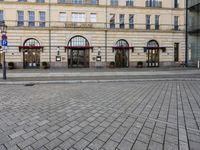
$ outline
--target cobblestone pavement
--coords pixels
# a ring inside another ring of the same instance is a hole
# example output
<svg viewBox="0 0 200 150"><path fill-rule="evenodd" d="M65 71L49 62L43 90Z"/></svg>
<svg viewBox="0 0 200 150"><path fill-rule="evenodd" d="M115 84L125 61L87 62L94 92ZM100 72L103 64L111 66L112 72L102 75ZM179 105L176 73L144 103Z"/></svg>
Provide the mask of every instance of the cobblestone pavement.
<svg viewBox="0 0 200 150"><path fill-rule="evenodd" d="M30 150L34 149L39 150L53 149L58 150L64 149L77 150L85 149L86 150L126 150L130 149L137 150L179 150L200 150L200 144L200 81L142 81L140 82L98 83L64 84L54 84L27 86L19 85L4 85L0 86L0 150L8 149L11 150Z"/></svg>

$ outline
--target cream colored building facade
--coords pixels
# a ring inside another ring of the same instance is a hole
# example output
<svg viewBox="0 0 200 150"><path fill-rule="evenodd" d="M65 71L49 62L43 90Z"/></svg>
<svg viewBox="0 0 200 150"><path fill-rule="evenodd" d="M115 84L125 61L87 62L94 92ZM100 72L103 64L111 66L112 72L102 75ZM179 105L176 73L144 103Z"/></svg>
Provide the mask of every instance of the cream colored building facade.
<svg viewBox="0 0 200 150"><path fill-rule="evenodd" d="M14 62L16 68L31 68L40 67L43 62L47 62L52 67L62 67L66 68L75 67L107 67L114 64L115 67L147 67L170 66L177 65L180 61L184 61L185 57L185 0L105 0L29 0L25 1L21 0L0 0L0 21L4 20L8 28L7 32L8 40L8 49L6 53L6 62Z"/></svg>

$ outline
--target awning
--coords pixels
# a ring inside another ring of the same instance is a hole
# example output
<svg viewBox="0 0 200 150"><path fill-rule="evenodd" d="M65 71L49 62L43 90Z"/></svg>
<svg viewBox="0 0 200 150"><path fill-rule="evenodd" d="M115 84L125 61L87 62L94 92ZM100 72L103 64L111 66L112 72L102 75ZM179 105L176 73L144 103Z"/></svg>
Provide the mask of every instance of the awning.
<svg viewBox="0 0 200 150"><path fill-rule="evenodd" d="M129 49L127 50L131 49L133 52L134 48L135 47L128 47L130 46L125 47L121 46L116 46L112 47L113 50L117 49L118 50L126 50Z"/></svg>
<svg viewBox="0 0 200 150"><path fill-rule="evenodd" d="M89 46L65 46L65 49L93 49L93 47Z"/></svg>
<svg viewBox="0 0 200 150"><path fill-rule="evenodd" d="M146 52L148 48L148 50L162 50L164 53L166 51L166 47L144 47L144 52Z"/></svg>
<svg viewBox="0 0 200 150"><path fill-rule="evenodd" d="M20 51L31 50L39 50L43 52L44 47L42 46L19 46L19 51L22 52Z"/></svg>
<svg viewBox="0 0 200 150"><path fill-rule="evenodd" d="M67 46L63 47L65 48L65 53L66 51L66 50L70 49L75 50L80 50L89 49L93 49L93 47L91 46Z"/></svg>

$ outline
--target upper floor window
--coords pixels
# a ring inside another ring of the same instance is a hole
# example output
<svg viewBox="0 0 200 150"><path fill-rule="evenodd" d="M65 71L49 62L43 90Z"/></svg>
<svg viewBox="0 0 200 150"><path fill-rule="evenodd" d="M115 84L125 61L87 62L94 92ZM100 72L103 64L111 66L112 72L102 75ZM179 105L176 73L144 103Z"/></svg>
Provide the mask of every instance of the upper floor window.
<svg viewBox="0 0 200 150"><path fill-rule="evenodd" d="M31 27L35 26L35 12L33 11L29 11L29 26Z"/></svg>
<svg viewBox="0 0 200 150"><path fill-rule="evenodd" d="M110 5L114 6L118 6L118 0L110 0Z"/></svg>
<svg viewBox="0 0 200 150"><path fill-rule="evenodd" d="M94 5L98 4L97 0L91 0L91 4Z"/></svg>
<svg viewBox="0 0 200 150"><path fill-rule="evenodd" d="M174 16L174 30L178 30L179 28L179 20L178 22L179 18L178 16Z"/></svg>
<svg viewBox="0 0 200 150"><path fill-rule="evenodd" d="M133 6L134 2L133 4L133 0L126 0L126 6Z"/></svg>
<svg viewBox="0 0 200 150"><path fill-rule="evenodd" d="M3 10L0 10L0 25L1 23L1 22L5 21L4 20Z"/></svg>
<svg viewBox="0 0 200 150"><path fill-rule="evenodd" d="M147 0L146 3L146 7L162 7L162 2L159 0Z"/></svg>
<svg viewBox="0 0 200 150"><path fill-rule="evenodd" d="M179 0L174 0L174 8L178 8L179 6Z"/></svg>
<svg viewBox="0 0 200 150"><path fill-rule="evenodd" d="M91 13L90 16L90 21L93 22L97 22L97 18L95 13Z"/></svg>
<svg viewBox="0 0 200 150"><path fill-rule="evenodd" d="M59 20L62 22L66 22L67 21L67 17L66 12L60 12L59 15Z"/></svg>
<svg viewBox="0 0 200 150"><path fill-rule="evenodd" d="M134 27L134 15L133 14L129 14L129 29L133 29Z"/></svg>
<svg viewBox="0 0 200 150"><path fill-rule="evenodd" d="M18 2L27 2L27 0L18 0Z"/></svg>
<svg viewBox="0 0 200 150"><path fill-rule="evenodd" d="M120 21L119 25L120 29L124 29L125 27L125 15L124 14L120 14L119 19L119 23Z"/></svg>
<svg viewBox="0 0 200 150"><path fill-rule="evenodd" d="M40 20L39 25L41 27L45 27L46 17L45 16L45 12L41 11L40 13L39 11L39 16Z"/></svg>
<svg viewBox="0 0 200 150"><path fill-rule="evenodd" d="M159 20L160 16L159 15L155 15L155 30L159 30Z"/></svg>
<svg viewBox="0 0 200 150"><path fill-rule="evenodd" d="M36 0L37 3L44 3L46 1L44 0Z"/></svg>
<svg viewBox="0 0 200 150"><path fill-rule="evenodd" d="M149 30L151 26L150 23L150 18L151 16L150 15L146 15L146 29Z"/></svg>
<svg viewBox="0 0 200 150"><path fill-rule="evenodd" d="M83 4L84 2L84 0L72 0L72 3L75 4Z"/></svg>
<svg viewBox="0 0 200 150"><path fill-rule="evenodd" d="M72 13L72 22L85 22L85 13Z"/></svg>
<svg viewBox="0 0 200 150"><path fill-rule="evenodd" d="M110 28L115 28L115 14L110 14Z"/></svg>
<svg viewBox="0 0 200 150"><path fill-rule="evenodd" d="M17 11L18 17L18 26L24 26L24 11Z"/></svg>

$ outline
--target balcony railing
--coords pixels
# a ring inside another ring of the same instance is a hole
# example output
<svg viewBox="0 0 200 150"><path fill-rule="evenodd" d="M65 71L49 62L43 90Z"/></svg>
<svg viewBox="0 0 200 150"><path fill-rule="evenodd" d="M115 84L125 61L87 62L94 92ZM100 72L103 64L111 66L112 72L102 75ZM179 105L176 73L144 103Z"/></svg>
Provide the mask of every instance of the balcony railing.
<svg viewBox="0 0 200 150"><path fill-rule="evenodd" d="M74 0L58 0L58 3L63 4L67 4L82 5L99 5L99 0L78 0L80 1Z"/></svg>
<svg viewBox="0 0 200 150"><path fill-rule="evenodd" d="M174 31L185 31L185 25L178 25L178 26L167 24L147 24L149 25L144 24L140 24L118 23L108 23L108 24L101 22L91 23L93 22L65 22L57 21L54 21L50 22L50 28L76 28L89 29L109 30L121 30L119 31L128 30L133 30L152 31L156 31L154 30L163 31L169 31L167 32ZM25 21L10 21L6 20L5 22L8 27L17 27L26 29L31 28L29 29L44 28L49 28L49 22L37 21L33 22Z"/></svg>
<svg viewBox="0 0 200 150"><path fill-rule="evenodd" d="M160 1L146 1L146 7L162 7L162 2Z"/></svg>

